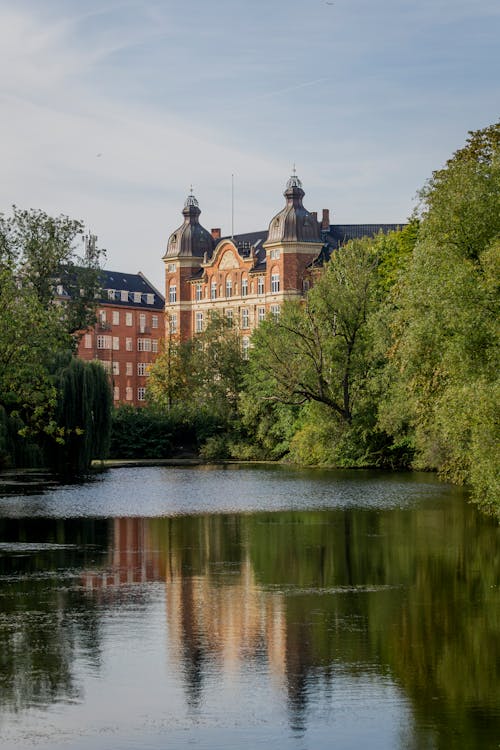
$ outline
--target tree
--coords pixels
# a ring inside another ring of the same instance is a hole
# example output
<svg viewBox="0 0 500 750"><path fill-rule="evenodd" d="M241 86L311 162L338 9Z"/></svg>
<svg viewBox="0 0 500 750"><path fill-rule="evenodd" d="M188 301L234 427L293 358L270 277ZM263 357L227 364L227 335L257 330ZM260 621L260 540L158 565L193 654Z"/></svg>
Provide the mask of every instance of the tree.
<svg viewBox="0 0 500 750"><path fill-rule="evenodd" d="M10 424L16 423L21 434L38 435L43 433L56 438L61 438L61 429L55 418L57 391L52 374L54 357L60 352L75 350L80 330L85 328L95 319L95 298L99 283L99 261L102 255L93 238L87 240L83 255L77 255L75 244L78 238L83 239L83 225L64 216L53 218L41 211L24 211L14 207L11 216L0 215L0 369L0 403Z"/></svg>
<svg viewBox="0 0 500 750"><path fill-rule="evenodd" d="M498 407L499 372L498 333L500 244L500 127L500 123L471 134L465 147L454 154L443 169L435 172L421 193L419 237L406 275L394 289L393 341L390 353L387 399L381 408L380 424L395 435L405 433L411 435L417 454L417 465L435 469L453 481L472 482L473 498L488 509L498 508L498 473L493 469L498 443L494 415ZM482 482L477 475L476 466L481 466ZM484 476L490 477L485 487Z"/></svg>
<svg viewBox="0 0 500 750"><path fill-rule="evenodd" d="M56 440L46 441L46 451L49 465L60 474L72 476L81 476L89 471L92 459L106 457L110 442L112 396L108 377L102 365L98 361L85 362L72 356L60 356L54 366L55 371L54 376L57 394L55 417L59 432Z"/></svg>
<svg viewBox="0 0 500 750"><path fill-rule="evenodd" d="M357 240L336 251L304 302L288 302L284 306L278 319L268 318L255 332L252 339L254 346L250 360L249 386L257 398L259 392L267 400L297 405L312 401L324 404L344 423L351 424L357 404L357 399L365 378L366 327L367 317L372 305L377 263L371 240Z"/></svg>
<svg viewBox="0 0 500 750"><path fill-rule="evenodd" d="M100 263L104 252L98 248L94 236L85 238L83 224L66 216L52 217L39 210L21 210L14 206L10 217L0 214L0 262L14 274L17 286L31 289L42 306L47 307L57 301L64 300L59 309L60 326L66 333L75 334L91 325L95 319L95 298L100 286ZM83 253L78 254L75 244L78 240L83 244ZM78 343L75 336L74 347ZM58 293L59 286L63 294Z"/></svg>
<svg viewBox="0 0 500 750"><path fill-rule="evenodd" d="M384 359L379 347L374 347L372 319L377 309L380 284L377 271L379 259L375 240L366 238L351 242L334 253L318 277L304 301L285 303L278 319L269 318L253 333L249 370L246 380L247 393L242 400L244 419L248 422L260 405L260 413L254 435L268 445L274 436L283 449L287 443L292 456L300 462L360 465L383 463L385 446L390 440L376 428L377 371ZM288 407L287 420L282 407L276 408L279 403ZM262 425L269 427L262 434Z"/></svg>

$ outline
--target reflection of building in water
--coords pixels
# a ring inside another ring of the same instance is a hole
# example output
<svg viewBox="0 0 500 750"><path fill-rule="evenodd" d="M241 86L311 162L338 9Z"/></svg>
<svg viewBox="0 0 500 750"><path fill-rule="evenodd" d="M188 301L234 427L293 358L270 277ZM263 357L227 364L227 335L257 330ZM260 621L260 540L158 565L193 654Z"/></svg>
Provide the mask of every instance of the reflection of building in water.
<svg viewBox="0 0 500 750"><path fill-rule="evenodd" d="M106 589L128 584L135 584L163 580L163 577L158 550L154 550L150 544L148 519L138 518L114 518L111 536L112 544L109 549L107 565L102 569L91 571L85 571L82 577L85 588L90 591L97 589Z"/></svg>
<svg viewBox="0 0 500 750"><path fill-rule="evenodd" d="M147 519L133 518L114 519L107 564L102 570L86 571L83 576L83 584L89 592L107 592L108 597L116 594L122 586L165 580L169 651L184 675L189 704L195 706L200 702L205 674L215 668L222 677L245 671L252 665L267 669L277 688L287 692L294 724L301 723L298 718L304 706L306 692L305 683L311 658L307 634L299 624L288 622L285 594L263 589L257 584L253 568L237 522L232 526L226 518Z"/></svg>
<svg viewBox="0 0 500 750"><path fill-rule="evenodd" d="M226 673L237 672L246 661L267 661L274 676L282 678L286 664L285 647L286 642L284 602L281 594L262 591L256 583L250 560L245 559L236 571L216 578L208 569L205 575L183 575L181 570L171 571L166 581L167 612L169 627L169 645L175 657L184 663L185 671L191 672L186 663L189 659L199 659L201 649L205 659L215 662Z"/></svg>

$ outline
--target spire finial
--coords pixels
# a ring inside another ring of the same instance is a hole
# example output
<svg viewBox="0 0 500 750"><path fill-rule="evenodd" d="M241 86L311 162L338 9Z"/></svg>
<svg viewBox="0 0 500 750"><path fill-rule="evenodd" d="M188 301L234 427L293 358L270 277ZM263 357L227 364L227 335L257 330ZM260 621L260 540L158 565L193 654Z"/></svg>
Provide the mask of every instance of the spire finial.
<svg viewBox="0 0 500 750"><path fill-rule="evenodd" d="M296 166L295 161L293 164L292 173L286 185L286 190L293 188L302 188L302 184L296 173Z"/></svg>

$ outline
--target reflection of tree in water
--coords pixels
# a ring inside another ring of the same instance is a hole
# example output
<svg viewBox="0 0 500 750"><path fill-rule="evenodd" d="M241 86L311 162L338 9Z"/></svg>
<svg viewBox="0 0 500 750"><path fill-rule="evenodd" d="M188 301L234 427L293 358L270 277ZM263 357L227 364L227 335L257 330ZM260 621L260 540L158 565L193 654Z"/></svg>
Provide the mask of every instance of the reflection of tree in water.
<svg viewBox="0 0 500 750"><path fill-rule="evenodd" d="M2 645L0 653L0 703L4 709L18 711L29 705L46 706L57 700L77 700L80 696L80 689L75 680L74 665L75 653L79 651L96 664L100 662L100 638L97 612L82 590L75 590L68 578L68 571L81 570L96 553L96 546L106 549L108 533L107 521L75 521L46 519L26 520L0 520L0 538L3 544L10 545L0 557L0 592L2 603L2 618L0 622L0 638Z"/></svg>
<svg viewBox="0 0 500 750"><path fill-rule="evenodd" d="M183 676L184 675L188 704L190 708L197 709L202 702L203 684L203 679L207 657L202 637L199 631L199 624L195 615L195 605L193 593L193 580L191 576L182 580L182 603L181 616Z"/></svg>

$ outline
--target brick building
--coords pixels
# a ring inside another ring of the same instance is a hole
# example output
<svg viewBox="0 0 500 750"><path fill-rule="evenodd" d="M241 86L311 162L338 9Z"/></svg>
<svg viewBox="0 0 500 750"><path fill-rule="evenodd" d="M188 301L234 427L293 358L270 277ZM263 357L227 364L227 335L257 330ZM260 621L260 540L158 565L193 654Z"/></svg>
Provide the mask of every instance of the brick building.
<svg viewBox="0 0 500 750"><path fill-rule="evenodd" d="M102 362L111 379L114 403L125 403L137 406L144 405L149 366L155 361L165 329L164 316L164 297L141 273L133 274L110 271L102 271L102 295L98 301L97 312L97 321L94 327L84 333L79 343L78 355L85 360L97 359Z"/></svg>
<svg viewBox="0 0 500 750"><path fill-rule="evenodd" d="M200 207L193 194L189 194L183 209L184 222L169 238L164 258L166 294L165 311L166 335L186 339L203 330L212 311L222 313L240 327L243 349L249 348L251 332L268 313L278 315L283 301L300 298L309 288L314 270L330 257L331 252L350 239L373 235L381 230L385 232L398 228L392 224L330 225L328 209L323 209L320 222L316 212L309 212L303 205L304 190L298 177L294 173L287 182L284 194L286 200L285 207L272 218L267 231L221 237L220 229L207 230L199 223Z"/></svg>

